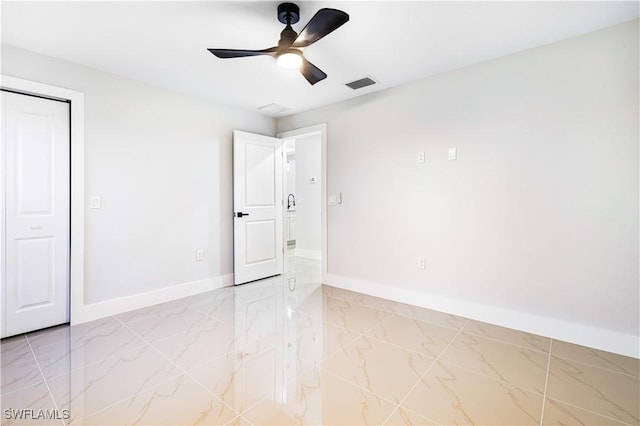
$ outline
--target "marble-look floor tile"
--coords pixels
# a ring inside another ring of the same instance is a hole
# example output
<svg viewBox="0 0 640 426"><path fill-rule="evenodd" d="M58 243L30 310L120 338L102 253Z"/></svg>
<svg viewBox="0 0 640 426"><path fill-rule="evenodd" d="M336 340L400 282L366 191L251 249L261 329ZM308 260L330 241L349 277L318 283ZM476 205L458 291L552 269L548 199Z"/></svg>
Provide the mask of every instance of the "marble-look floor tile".
<svg viewBox="0 0 640 426"><path fill-rule="evenodd" d="M282 352L272 347L260 353L245 356L235 353L230 353L212 360L189 371L188 374L222 401L239 413L243 412L274 393L278 387L282 388L286 375ZM295 376L295 372L289 374Z"/></svg>
<svg viewBox="0 0 640 426"><path fill-rule="evenodd" d="M249 421L257 425L370 425L381 425L394 409L395 405L388 401L359 387L355 386L320 369L314 370L288 383L285 387L243 414Z"/></svg>
<svg viewBox="0 0 640 426"><path fill-rule="evenodd" d="M146 346L128 352L47 380L47 382L59 408L69 409L72 421L76 421L124 399L134 395L182 373L174 364L158 353L153 348Z"/></svg>
<svg viewBox="0 0 640 426"><path fill-rule="evenodd" d="M355 292L348 290L333 287L325 285L322 286L325 297L329 297L368 307L390 313L397 313L403 310L405 306L404 304L390 300Z"/></svg>
<svg viewBox="0 0 640 426"><path fill-rule="evenodd" d="M552 353L555 356L565 358L614 371L634 376L639 378L640 363L639 359L629 357L582 346L560 341L553 340Z"/></svg>
<svg viewBox="0 0 640 426"><path fill-rule="evenodd" d="M233 329L218 321L210 318L205 321L201 321L195 326L188 330L178 334L153 342L153 346L183 369L188 370L207 362L216 357L234 351L235 347L235 335Z"/></svg>
<svg viewBox="0 0 640 426"><path fill-rule="evenodd" d="M78 368L104 360L145 345L143 341L123 325L116 322L106 326L102 326L99 333L92 333L91 336L85 335L81 337L68 340L61 340L48 345L34 347L34 353L46 379Z"/></svg>
<svg viewBox="0 0 640 426"><path fill-rule="evenodd" d="M284 353L287 349L271 347L259 353L250 355L234 353L230 353L212 360L189 371L189 375L229 406L241 413L266 398L275 398L274 393L290 380L313 369L313 365L298 358L293 354Z"/></svg>
<svg viewBox="0 0 640 426"><path fill-rule="evenodd" d="M311 291L305 291L301 294L299 294L287 299L292 302L290 307L297 312L317 320L322 321L322 288L319 286L315 286ZM297 294L294 291L293 294Z"/></svg>
<svg viewBox="0 0 640 426"><path fill-rule="evenodd" d="M136 424L145 425L213 425L224 424L236 418L237 414L232 411L188 376L180 375L108 408L86 418L80 420L76 423L90 425L103 425L107 424L116 425Z"/></svg>
<svg viewBox="0 0 640 426"><path fill-rule="evenodd" d="M234 318L235 314L235 292L231 289L219 289L221 290L206 293L203 295L193 296L182 301L191 308L211 316L214 318L228 322Z"/></svg>
<svg viewBox="0 0 640 426"><path fill-rule="evenodd" d="M329 323L335 325L357 332L363 333L373 328L391 316L391 313L363 306L355 303L329 297L325 301L325 305L324 320Z"/></svg>
<svg viewBox="0 0 640 426"><path fill-rule="evenodd" d="M39 383L43 382L43 378L39 368L31 352L14 353L9 355L0 355L0 394L4 394L15 391L22 388L31 387Z"/></svg>
<svg viewBox="0 0 640 426"><path fill-rule="evenodd" d="M628 424L640 424L640 380L634 377L562 358L552 356L549 371L547 390L547 397L576 406Z"/></svg>
<svg viewBox="0 0 640 426"><path fill-rule="evenodd" d="M185 332L193 328L197 328L201 323L211 321L208 316L198 311L192 310L183 305L185 312L169 312L161 321L151 318L146 318L131 322L127 322L125 325L147 342L152 342Z"/></svg>
<svg viewBox="0 0 640 426"><path fill-rule="evenodd" d="M396 403L400 402L434 361L434 359L399 347L388 344L368 336L362 336L353 343L346 347L344 351L340 351L328 358L322 363L322 367L346 380Z"/></svg>
<svg viewBox="0 0 640 426"><path fill-rule="evenodd" d="M633 359L446 314L319 284L318 263L290 258L295 267L285 275L244 286L229 287L72 327L63 325L1 340L0 405L5 408L57 410L57 416L69 409L70 420L82 424L192 424L199 423L250 425L281 424L508 424L512 425L541 424L569 425L640 425L638 402L640 398L639 360ZM553 356L547 382L543 414L542 403L550 345ZM4 417L1 425L22 423Z"/></svg>
<svg viewBox="0 0 640 426"><path fill-rule="evenodd" d="M474 373L462 368L437 362L426 374L401 405L416 413L436 421L440 424L489 425L539 425L542 406L542 395L524 390Z"/></svg>
<svg viewBox="0 0 640 426"><path fill-rule="evenodd" d="M384 424L391 426L401 426L424 425L438 425L438 423L432 420L428 419L413 412L401 406L399 406L387 420Z"/></svg>
<svg viewBox="0 0 640 426"><path fill-rule="evenodd" d="M500 341L530 349L542 351L548 353L550 345L550 339L548 338L520 331L481 322L470 320L464 328L465 333L477 335L482 337Z"/></svg>
<svg viewBox="0 0 640 426"><path fill-rule="evenodd" d="M519 347L469 334L462 332L456 338L441 356L439 360L444 363L456 365L493 378L504 381L510 384L543 394L545 386L548 358L548 354Z"/></svg>
<svg viewBox="0 0 640 426"><path fill-rule="evenodd" d="M0 340L0 356L19 354L18 353L28 352L31 350L24 335L19 335L6 338Z"/></svg>
<svg viewBox="0 0 640 426"><path fill-rule="evenodd" d="M624 424L622 423L579 408L575 407L553 400L547 398L545 402L545 406L542 425L555 426L620 426Z"/></svg>
<svg viewBox="0 0 640 426"><path fill-rule="evenodd" d="M71 326L67 324L57 326L32 332L26 335L31 347L35 349L39 347L61 342L84 341L88 341L101 336L108 336L116 328L120 326L119 321L111 316L106 318L97 320L77 325Z"/></svg>
<svg viewBox="0 0 640 426"><path fill-rule="evenodd" d="M347 329L323 322L318 325L317 321L306 328L300 328L297 343L297 353L300 358L317 365L330 356L339 351L344 351L347 346L362 335Z"/></svg>
<svg viewBox="0 0 640 426"><path fill-rule="evenodd" d="M461 329L464 327L468 320L465 318L416 306L404 304L398 308L397 314L403 316L419 320L425 322L450 328Z"/></svg>
<svg viewBox="0 0 640 426"><path fill-rule="evenodd" d="M367 334L385 342L401 346L412 351L435 358L439 356L458 333L458 330L443 327L415 319L395 315L368 333Z"/></svg>
<svg viewBox="0 0 640 426"><path fill-rule="evenodd" d="M237 416L237 417L233 419L224 425L233 426L253 426L253 424L241 416Z"/></svg>
<svg viewBox="0 0 640 426"><path fill-rule="evenodd" d="M127 324L130 324L141 321L155 321L160 322L167 321L171 321L172 317L178 316L187 312L190 308L180 301L177 300L158 304L132 311L122 313L115 316L115 318Z"/></svg>
<svg viewBox="0 0 640 426"><path fill-rule="evenodd" d="M2 407L1 418L0 424L3 426L32 424L37 425L63 425L63 419L68 416L61 410L56 410L56 406L44 382L39 383L39 384L4 395L0 396L0 407ZM44 420L38 416L42 415L49 415L50 420Z"/></svg>
<svg viewBox="0 0 640 426"><path fill-rule="evenodd" d="M363 294L340 288L327 285L323 285L322 288L323 295L326 299L326 297L334 298L357 303L361 300L364 295Z"/></svg>

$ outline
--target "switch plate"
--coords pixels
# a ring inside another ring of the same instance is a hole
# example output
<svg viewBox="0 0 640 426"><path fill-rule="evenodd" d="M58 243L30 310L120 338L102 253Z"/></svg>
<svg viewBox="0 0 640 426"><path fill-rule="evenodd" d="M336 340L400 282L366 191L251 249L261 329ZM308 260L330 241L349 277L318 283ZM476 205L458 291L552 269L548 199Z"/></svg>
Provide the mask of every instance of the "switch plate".
<svg viewBox="0 0 640 426"><path fill-rule="evenodd" d="M448 159L451 160L456 160L457 158L457 149L455 148L449 148L448 151Z"/></svg>
<svg viewBox="0 0 640 426"><path fill-rule="evenodd" d="M425 161L425 155L424 151L421 151L417 152L417 162L420 163L424 163Z"/></svg>
<svg viewBox="0 0 640 426"><path fill-rule="evenodd" d="M204 259L204 251L202 250L197 250L196 253L196 261L203 261Z"/></svg>
<svg viewBox="0 0 640 426"><path fill-rule="evenodd" d="M417 265L418 269L426 269L426 259L423 257L419 257L417 261Z"/></svg>
<svg viewBox="0 0 640 426"><path fill-rule="evenodd" d="M101 207L101 197L97 196L92 196L90 199L90 208L93 209L100 209Z"/></svg>

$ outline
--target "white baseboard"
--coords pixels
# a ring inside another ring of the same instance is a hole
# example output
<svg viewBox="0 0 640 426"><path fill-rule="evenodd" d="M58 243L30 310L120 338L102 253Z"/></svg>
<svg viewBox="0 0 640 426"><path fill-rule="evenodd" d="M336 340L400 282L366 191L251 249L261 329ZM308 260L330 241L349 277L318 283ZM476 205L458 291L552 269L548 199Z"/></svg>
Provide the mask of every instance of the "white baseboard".
<svg viewBox="0 0 640 426"><path fill-rule="evenodd" d="M300 257L307 258L315 260L321 260L321 251L319 250L315 250L296 248L295 251L295 256Z"/></svg>
<svg viewBox="0 0 640 426"><path fill-rule="evenodd" d="M133 295L121 298L95 303L84 304L72 314L72 325L78 324L150 306L161 303L170 301L216 289L233 285L233 273L228 275L220 276L181 284L152 291Z"/></svg>
<svg viewBox="0 0 640 426"><path fill-rule="evenodd" d="M434 310L535 334L636 358L640 358L640 337L590 326L519 311L431 294L414 290L408 289L331 274L327 274L324 283L336 287Z"/></svg>

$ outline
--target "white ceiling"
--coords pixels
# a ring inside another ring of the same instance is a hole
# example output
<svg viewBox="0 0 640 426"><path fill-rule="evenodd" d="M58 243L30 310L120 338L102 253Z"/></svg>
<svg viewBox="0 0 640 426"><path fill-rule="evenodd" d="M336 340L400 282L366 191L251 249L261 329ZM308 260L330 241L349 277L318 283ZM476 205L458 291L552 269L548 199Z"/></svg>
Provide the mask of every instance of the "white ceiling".
<svg viewBox="0 0 640 426"><path fill-rule="evenodd" d="M280 69L271 57L218 59L207 51L208 47L223 48L262 49L276 45L283 26L277 21L276 12L279 1L192 2L188 1L172 2L133 1L111 2L80 1L58 2L2 1L2 42L8 44L174 90L255 111L260 106L275 103L290 108L285 115L332 103L450 70L639 18L638 1L618 2L518 2L390 2L368 1L336 2L298 1L302 18L293 28L299 32L318 9L325 7L341 9L350 14L350 22L305 50L305 56L328 74L328 78L311 87L297 71ZM379 81L378 85L354 91L343 84L369 75Z"/></svg>

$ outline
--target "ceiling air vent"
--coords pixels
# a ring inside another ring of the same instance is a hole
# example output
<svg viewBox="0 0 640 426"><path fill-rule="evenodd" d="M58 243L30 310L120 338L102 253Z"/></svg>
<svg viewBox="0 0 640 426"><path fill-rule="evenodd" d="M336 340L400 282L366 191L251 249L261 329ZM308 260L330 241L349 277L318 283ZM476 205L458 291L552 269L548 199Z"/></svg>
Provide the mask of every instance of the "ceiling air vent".
<svg viewBox="0 0 640 426"><path fill-rule="evenodd" d="M370 77L368 76L363 78L346 84L346 86L350 87L351 89L355 90L372 85L377 84L377 81L374 80Z"/></svg>
<svg viewBox="0 0 640 426"><path fill-rule="evenodd" d="M260 111L273 114L277 114L281 113L290 109L290 108L280 105L273 103L257 108L260 110Z"/></svg>

